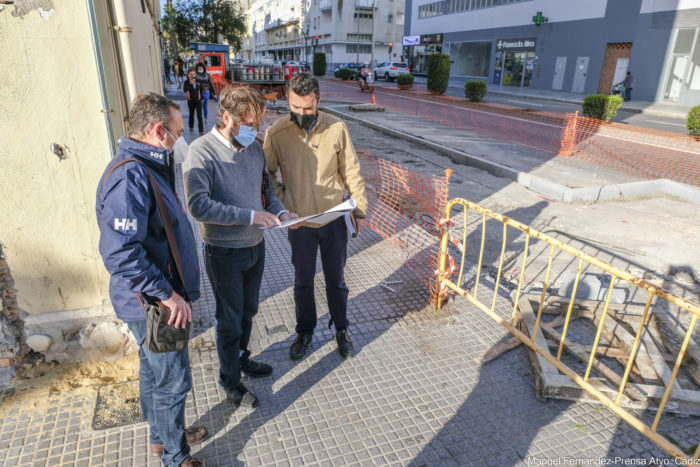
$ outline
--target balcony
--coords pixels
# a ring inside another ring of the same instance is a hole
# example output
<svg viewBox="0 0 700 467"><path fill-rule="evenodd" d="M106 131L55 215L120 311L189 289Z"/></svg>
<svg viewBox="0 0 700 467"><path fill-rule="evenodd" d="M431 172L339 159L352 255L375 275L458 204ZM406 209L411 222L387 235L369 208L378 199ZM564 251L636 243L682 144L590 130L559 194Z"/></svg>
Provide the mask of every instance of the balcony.
<svg viewBox="0 0 700 467"><path fill-rule="evenodd" d="M374 0L355 0L355 8L358 9L367 9L372 10L374 5Z"/></svg>
<svg viewBox="0 0 700 467"><path fill-rule="evenodd" d="M268 30L273 29L291 24L297 23L300 19L298 13L292 12L282 17L273 20L269 18L265 23L264 30Z"/></svg>
<svg viewBox="0 0 700 467"><path fill-rule="evenodd" d="M319 7L321 11L331 11L332 9L332 0L320 0Z"/></svg>

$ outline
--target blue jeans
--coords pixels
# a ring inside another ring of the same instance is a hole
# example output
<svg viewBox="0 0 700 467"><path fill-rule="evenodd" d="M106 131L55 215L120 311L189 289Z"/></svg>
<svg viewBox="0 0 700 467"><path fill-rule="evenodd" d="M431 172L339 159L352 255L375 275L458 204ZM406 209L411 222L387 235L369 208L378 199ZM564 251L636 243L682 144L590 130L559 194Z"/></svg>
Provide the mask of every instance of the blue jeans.
<svg viewBox="0 0 700 467"><path fill-rule="evenodd" d="M626 101L630 101L631 99L631 93L633 88L627 87L625 87L625 91L624 100Z"/></svg>
<svg viewBox="0 0 700 467"><path fill-rule="evenodd" d="M207 120L208 116L208 102L210 98L210 91L204 91L202 92L203 100L202 104L204 119Z"/></svg>
<svg viewBox="0 0 700 467"><path fill-rule="evenodd" d="M313 333L317 322L315 297L314 292L314 279L316 272L316 263L317 253L320 246L322 265L326 287L326 293L329 310L336 331L347 329L347 301L349 292L344 279L344 268L346 263L348 234L345 220L341 217L319 228L303 227L296 229L289 229L288 236L292 252L292 261L295 271L294 293L297 333Z"/></svg>
<svg viewBox="0 0 700 467"><path fill-rule="evenodd" d="M191 386L191 377L188 353L187 349L178 352L152 353L145 346L146 320L127 321L127 325L133 334L139 346L140 370L140 381L139 386L141 410L150 427L150 444L164 444L162 461L165 466L177 466L190 455L190 448L186 441L184 416L186 398Z"/></svg>
<svg viewBox="0 0 700 467"><path fill-rule="evenodd" d="M233 390L240 382L240 360L242 352L247 352L251 334L253 318L258 310L260 288L264 269L265 255L265 244L264 240L255 246L246 248L228 248L205 244L205 264L216 302L216 338L220 367L219 382L223 388Z"/></svg>

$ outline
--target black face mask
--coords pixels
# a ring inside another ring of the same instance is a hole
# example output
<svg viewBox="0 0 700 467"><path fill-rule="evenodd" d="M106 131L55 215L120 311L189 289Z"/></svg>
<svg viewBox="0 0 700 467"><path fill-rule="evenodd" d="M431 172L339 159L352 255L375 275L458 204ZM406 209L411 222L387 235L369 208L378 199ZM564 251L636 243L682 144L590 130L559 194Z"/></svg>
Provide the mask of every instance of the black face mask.
<svg viewBox="0 0 700 467"><path fill-rule="evenodd" d="M307 130L309 129L317 117L317 114L306 114L304 115L293 112L290 111L291 119L299 128Z"/></svg>

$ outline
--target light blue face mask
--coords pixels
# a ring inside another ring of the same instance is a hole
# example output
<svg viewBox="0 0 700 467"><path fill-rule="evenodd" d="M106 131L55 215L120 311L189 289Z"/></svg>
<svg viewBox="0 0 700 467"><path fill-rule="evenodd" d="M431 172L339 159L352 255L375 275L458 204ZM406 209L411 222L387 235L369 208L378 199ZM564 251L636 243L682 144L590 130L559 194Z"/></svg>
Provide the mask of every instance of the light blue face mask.
<svg viewBox="0 0 700 467"><path fill-rule="evenodd" d="M240 146L245 148L254 142L258 132L254 127L245 125L240 125L238 135L233 135L236 141Z"/></svg>

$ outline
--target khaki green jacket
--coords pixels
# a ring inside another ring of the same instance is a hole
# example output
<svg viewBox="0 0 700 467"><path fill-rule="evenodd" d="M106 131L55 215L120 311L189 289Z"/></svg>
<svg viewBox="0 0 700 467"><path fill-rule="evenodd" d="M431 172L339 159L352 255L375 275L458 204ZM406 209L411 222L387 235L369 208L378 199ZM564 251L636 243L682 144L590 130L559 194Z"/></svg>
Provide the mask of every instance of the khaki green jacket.
<svg viewBox="0 0 700 467"><path fill-rule="evenodd" d="M365 217L368 202L365 191L365 182L360 173L360 164L345 123L335 117L320 111L316 122L308 133L300 128L287 117L279 119L267 130L264 143L264 149L268 170L275 186L276 194L286 208L302 217L323 212L342 202L345 189L358 205L355 211L356 217ZM281 173L281 184L276 176L278 169ZM308 227L320 227L309 222Z"/></svg>

